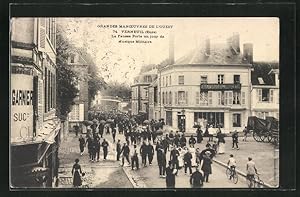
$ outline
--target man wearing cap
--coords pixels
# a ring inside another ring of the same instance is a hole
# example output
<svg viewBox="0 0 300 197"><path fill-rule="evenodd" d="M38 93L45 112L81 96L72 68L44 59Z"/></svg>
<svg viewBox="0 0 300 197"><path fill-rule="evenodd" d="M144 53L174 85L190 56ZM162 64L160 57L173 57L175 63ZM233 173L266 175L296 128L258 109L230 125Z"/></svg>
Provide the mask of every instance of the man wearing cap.
<svg viewBox="0 0 300 197"><path fill-rule="evenodd" d="M194 171L190 178L190 183L193 189L194 188L202 188L203 186L204 179L203 174L203 172L199 170L199 166L197 166L196 169L195 173Z"/></svg>

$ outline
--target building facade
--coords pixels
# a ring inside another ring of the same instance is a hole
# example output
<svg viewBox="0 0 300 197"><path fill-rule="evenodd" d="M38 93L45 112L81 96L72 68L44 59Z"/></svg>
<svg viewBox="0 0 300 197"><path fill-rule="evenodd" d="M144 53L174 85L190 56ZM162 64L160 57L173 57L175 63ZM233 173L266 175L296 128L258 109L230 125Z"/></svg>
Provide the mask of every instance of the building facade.
<svg viewBox="0 0 300 197"><path fill-rule="evenodd" d="M204 128L208 125L215 127L221 126L224 132L229 132L236 129L241 131L247 123L247 119L250 114L250 109L251 69L250 58L244 55L240 52L239 35L235 34L224 43L218 44L211 44L210 40L206 40L204 44L196 49L186 56L181 58L174 63L163 67L158 72L158 94L159 102L155 112L160 114L160 118L164 118L167 125L180 130L190 132L194 132L193 125L198 124Z"/></svg>
<svg viewBox="0 0 300 197"><path fill-rule="evenodd" d="M279 120L279 104L280 98L279 93L279 67L278 63L253 63L252 77L251 100L252 101L251 108L251 115L260 118L264 119L268 116L271 116Z"/></svg>
<svg viewBox="0 0 300 197"><path fill-rule="evenodd" d="M11 74L11 97L10 144L10 173L10 187L53 187L58 173L58 149L60 142L60 121L56 115L56 20L53 18L11 18L11 51L10 68Z"/></svg>
<svg viewBox="0 0 300 197"><path fill-rule="evenodd" d="M81 123L85 120L88 120L88 105L89 100L88 93L88 69L89 65L88 64L82 56L74 49L68 59L68 64L76 74L78 78L77 83L77 88L79 91L76 98L74 100L74 104L70 113L69 114L69 127L72 128L75 124L80 123Z"/></svg>
<svg viewBox="0 0 300 197"><path fill-rule="evenodd" d="M142 73L134 79L134 83L131 87L131 93L132 93L131 97L131 101L132 115L136 115L140 113L144 113L148 114L149 112L149 108L148 101L149 103L148 96L148 88L151 83L156 80L157 76L156 72L158 70L154 69L149 71Z"/></svg>

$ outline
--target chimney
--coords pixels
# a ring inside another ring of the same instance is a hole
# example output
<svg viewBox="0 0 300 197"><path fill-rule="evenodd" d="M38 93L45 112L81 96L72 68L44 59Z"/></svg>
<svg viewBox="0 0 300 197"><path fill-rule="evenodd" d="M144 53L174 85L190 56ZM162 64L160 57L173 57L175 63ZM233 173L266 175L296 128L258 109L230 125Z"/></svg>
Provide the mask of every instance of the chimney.
<svg viewBox="0 0 300 197"><path fill-rule="evenodd" d="M248 63L252 64L253 62L253 44L251 43L245 43L243 46L243 59Z"/></svg>
<svg viewBox="0 0 300 197"><path fill-rule="evenodd" d="M174 64L174 36L173 31L170 31L169 38L169 63L170 65Z"/></svg>
<svg viewBox="0 0 300 197"><path fill-rule="evenodd" d="M240 53L240 42L239 33L234 33L232 36L227 39L228 44L229 46L233 51L236 55Z"/></svg>
<svg viewBox="0 0 300 197"><path fill-rule="evenodd" d="M210 55L210 40L208 37L205 42L205 55L208 56Z"/></svg>

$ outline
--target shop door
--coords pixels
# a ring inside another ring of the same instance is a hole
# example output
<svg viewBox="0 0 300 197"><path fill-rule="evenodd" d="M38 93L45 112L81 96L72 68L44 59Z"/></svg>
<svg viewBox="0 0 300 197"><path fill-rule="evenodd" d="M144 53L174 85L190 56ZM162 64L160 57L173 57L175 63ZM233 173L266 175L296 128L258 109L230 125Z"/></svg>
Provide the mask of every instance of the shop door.
<svg viewBox="0 0 300 197"><path fill-rule="evenodd" d="M185 124L186 124L185 119L186 118L185 115L178 115L178 127L180 132L185 132L186 127Z"/></svg>

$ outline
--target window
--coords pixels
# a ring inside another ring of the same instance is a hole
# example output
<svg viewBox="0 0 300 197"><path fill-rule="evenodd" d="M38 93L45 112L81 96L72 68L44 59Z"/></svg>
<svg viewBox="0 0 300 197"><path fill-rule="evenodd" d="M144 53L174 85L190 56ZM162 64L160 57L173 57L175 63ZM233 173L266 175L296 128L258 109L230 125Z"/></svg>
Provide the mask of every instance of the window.
<svg viewBox="0 0 300 197"><path fill-rule="evenodd" d="M47 95L48 91L47 92L48 82L48 77L47 72L48 74L48 70L45 66L44 77L44 112L46 113L48 110L47 105L48 107L48 99Z"/></svg>
<svg viewBox="0 0 300 197"><path fill-rule="evenodd" d="M240 75L234 75L234 81L235 85L236 83L240 83Z"/></svg>
<svg viewBox="0 0 300 197"><path fill-rule="evenodd" d="M203 84L207 84L207 77L208 76L204 75L202 77L201 75L200 83Z"/></svg>
<svg viewBox="0 0 300 197"><path fill-rule="evenodd" d="M158 94L157 93L157 87L155 87L154 90L154 103L157 103L158 99L157 98Z"/></svg>
<svg viewBox="0 0 300 197"><path fill-rule="evenodd" d="M162 85L164 88L165 84L165 80L164 82L165 78L163 76L162 81Z"/></svg>
<svg viewBox="0 0 300 197"><path fill-rule="evenodd" d="M179 93L175 92L175 105L178 105L178 94Z"/></svg>
<svg viewBox="0 0 300 197"><path fill-rule="evenodd" d="M171 76L169 76L169 84L171 87Z"/></svg>
<svg viewBox="0 0 300 197"><path fill-rule="evenodd" d="M199 105L200 103L200 93L198 92L196 92L196 105Z"/></svg>
<svg viewBox="0 0 300 197"><path fill-rule="evenodd" d="M178 103L179 105L183 105L186 104L186 95L185 91L178 91Z"/></svg>
<svg viewBox="0 0 300 197"><path fill-rule="evenodd" d="M267 88L262 88L264 89L257 89L257 94L259 103L260 102L273 102L274 98L274 90L271 90Z"/></svg>
<svg viewBox="0 0 300 197"><path fill-rule="evenodd" d="M148 75L146 76L144 76L144 81L150 83L152 82L152 77Z"/></svg>
<svg viewBox="0 0 300 197"><path fill-rule="evenodd" d="M222 112L194 112L194 122L196 122L201 126L203 130L205 128L207 124L213 125L215 127L220 126L222 129L224 126L224 113Z"/></svg>
<svg viewBox="0 0 300 197"><path fill-rule="evenodd" d="M233 127L241 127L241 114L233 114Z"/></svg>
<svg viewBox="0 0 300 197"><path fill-rule="evenodd" d="M260 103L262 100L262 89L257 89L257 97L258 97L257 99Z"/></svg>
<svg viewBox="0 0 300 197"><path fill-rule="evenodd" d="M172 105L172 92L169 92L169 105Z"/></svg>
<svg viewBox="0 0 300 197"><path fill-rule="evenodd" d="M240 92L233 92L233 104L240 104Z"/></svg>
<svg viewBox="0 0 300 197"><path fill-rule="evenodd" d="M148 91L146 89L145 93L145 97L148 98Z"/></svg>
<svg viewBox="0 0 300 197"><path fill-rule="evenodd" d="M184 85L184 76L182 75L180 76L178 76L178 84L180 85Z"/></svg>
<svg viewBox="0 0 300 197"><path fill-rule="evenodd" d="M223 84L224 80L224 75L218 75L218 84Z"/></svg>
<svg viewBox="0 0 300 197"><path fill-rule="evenodd" d="M218 93L218 105L222 105L222 92L220 91L216 92Z"/></svg>
<svg viewBox="0 0 300 197"><path fill-rule="evenodd" d="M232 99L233 95L233 92L231 91L226 91L224 92L225 96L224 103L226 105L232 105L233 101L233 97Z"/></svg>
<svg viewBox="0 0 300 197"><path fill-rule="evenodd" d="M164 106L165 102L165 93L163 91L162 96L162 103Z"/></svg>
<svg viewBox="0 0 300 197"><path fill-rule="evenodd" d="M165 97L165 104L168 105L169 103L168 98L169 100L168 96L168 92L166 92L165 95L166 99Z"/></svg>
<svg viewBox="0 0 300 197"><path fill-rule="evenodd" d="M168 76L166 76L166 86L168 86Z"/></svg>
<svg viewBox="0 0 300 197"><path fill-rule="evenodd" d="M269 101L269 89L262 89L262 101Z"/></svg>

